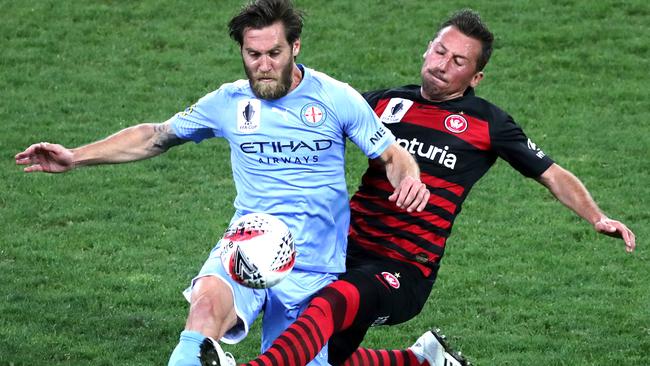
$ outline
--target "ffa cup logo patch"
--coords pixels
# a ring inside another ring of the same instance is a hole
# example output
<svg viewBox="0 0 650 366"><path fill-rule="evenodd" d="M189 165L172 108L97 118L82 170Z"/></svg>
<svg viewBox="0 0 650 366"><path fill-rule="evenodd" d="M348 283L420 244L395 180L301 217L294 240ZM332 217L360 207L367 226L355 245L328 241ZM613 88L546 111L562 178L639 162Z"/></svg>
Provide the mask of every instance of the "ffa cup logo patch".
<svg viewBox="0 0 650 366"><path fill-rule="evenodd" d="M301 121L306 125L310 127L317 127L321 125L326 121L327 115L326 110L323 105L317 102L313 102L306 105L302 108L301 113Z"/></svg>
<svg viewBox="0 0 650 366"><path fill-rule="evenodd" d="M410 108L413 104L413 101L408 100L400 98L391 98L388 104L384 110L380 118L381 122L386 124L399 123Z"/></svg>
<svg viewBox="0 0 650 366"><path fill-rule="evenodd" d="M462 115L458 114L453 114L446 117L444 121L445 128L451 132L457 134L462 133L466 131L468 127L468 123L466 119Z"/></svg>
<svg viewBox="0 0 650 366"><path fill-rule="evenodd" d="M388 284L392 287L396 289L400 288L400 283L397 276L392 274L393 273L386 272L382 272L381 274Z"/></svg>
<svg viewBox="0 0 650 366"><path fill-rule="evenodd" d="M261 104L260 100L256 99L250 99L248 100L242 100L238 102L237 113L237 131L244 133L250 133L254 132L258 130L260 126Z"/></svg>

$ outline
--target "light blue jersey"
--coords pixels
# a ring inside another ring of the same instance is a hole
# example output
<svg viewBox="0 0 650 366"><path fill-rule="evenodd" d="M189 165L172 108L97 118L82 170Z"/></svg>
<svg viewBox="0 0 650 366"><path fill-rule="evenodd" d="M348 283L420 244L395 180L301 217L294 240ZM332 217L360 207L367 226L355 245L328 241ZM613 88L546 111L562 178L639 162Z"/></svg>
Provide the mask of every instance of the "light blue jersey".
<svg viewBox="0 0 650 366"><path fill-rule="evenodd" d="M171 118L172 126L178 137L198 142L210 137L223 137L230 143L231 163L237 194L234 204L236 211L234 218L252 212L263 212L275 215L287 224L294 236L298 254L295 268L309 271L339 273L344 271L349 215L349 208L344 165L346 137L350 138L369 158L377 158L395 139L389 130L385 129L362 97L352 88L321 73L299 65L304 74L301 83L287 95L277 100L258 99L253 93L247 79L222 85L219 89L201 98L195 105Z"/></svg>

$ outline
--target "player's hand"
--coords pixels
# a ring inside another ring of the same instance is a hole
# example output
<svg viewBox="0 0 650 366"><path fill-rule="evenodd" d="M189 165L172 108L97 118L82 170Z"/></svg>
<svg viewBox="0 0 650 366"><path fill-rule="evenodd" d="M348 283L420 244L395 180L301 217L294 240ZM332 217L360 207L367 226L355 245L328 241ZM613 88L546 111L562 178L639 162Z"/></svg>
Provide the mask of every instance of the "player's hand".
<svg viewBox="0 0 650 366"><path fill-rule="evenodd" d="M430 193L425 184L418 180L410 176L407 176L402 179L399 185L395 190L388 198L390 202L396 202L396 204L399 208L404 209L409 212L418 211L416 212L421 212L428 202Z"/></svg>
<svg viewBox="0 0 650 366"><path fill-rule="evenodd" d="M597 232L610 236L623 239L625 243L627 253L628 252L632 252L636 246L634 233L624 224L616 220L613 220L605 217L602 218L594 224L594 227Z"/></svg>
<svg viewBox="0 0 650 366"><path fill-rule="evenodd" d="M45 142L41 142L30 146L24 151L15 155L16 164L21 165L27 165L23 170L28 173L33 172L37 172L60 173L68 171L74 168L73 157L72 151L58 144L53 144Z"/></svg>

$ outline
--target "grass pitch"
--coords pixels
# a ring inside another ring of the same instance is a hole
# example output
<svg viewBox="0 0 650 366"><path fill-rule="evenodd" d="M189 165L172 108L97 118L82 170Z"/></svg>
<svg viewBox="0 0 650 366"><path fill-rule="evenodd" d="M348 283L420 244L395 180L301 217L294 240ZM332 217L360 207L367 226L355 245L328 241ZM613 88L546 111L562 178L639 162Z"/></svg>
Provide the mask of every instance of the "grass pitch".
<svg viewBox="0 0 650 366"><path fill-rule="evenodd" d="M476 186L456 224L436 286L421 316L400 326L370 330L364 346L378 348L406 348L429 327L442 327L454 345L478 365L650 365L650 277L647 245L648 223L650 127L649 78L650 5L643 1L480 1L468 2L304 0L296 3L308 13L299 61L365 90L418 82L422 54L437 25L454 10L470 5L481 13L497 37L495 53L477 93L509 111L536 143L557 161L582 179L606 213L627 223L637 234L638 250L626 255L620 242L594 233L589 226L555 201L541 186L525 179L501 162ZM163 121L223 83L243 77L237 46L227 37L226 22L239 6L239 1L27 1L0 1L0 83L2 90L0 113L4 127L0 143L2 170L0 265L0 365L165 365L183 326L188 306L179 293L194 275L231 216L233 195L227 145L217 140L181 146L156 159L135 164L89 168L62 175L23 174L12 158L30 144L44 140L72 147L90 142L135 123ZM353 192L366 162L353 147L349 153L348 182ZM227 348L241 361L257 355L257 331L242 344Z"/></svg>

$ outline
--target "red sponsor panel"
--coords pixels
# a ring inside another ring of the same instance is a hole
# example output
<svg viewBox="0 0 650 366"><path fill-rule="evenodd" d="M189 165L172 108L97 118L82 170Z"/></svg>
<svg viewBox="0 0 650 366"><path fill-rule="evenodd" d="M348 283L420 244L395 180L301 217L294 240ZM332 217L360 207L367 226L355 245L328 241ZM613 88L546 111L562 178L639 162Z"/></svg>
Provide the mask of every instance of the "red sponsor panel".
<svg viewBox="0 0 650 366"><path fill-rule="evenodd" d="M423 183L430 187L444 189L451 192L457 196L461 197L465 190L462 186L431 175L421 172L421 179Z"/></svg>
<svg viewBox="0 0 650 366"><path fill-rule="evenodd" d="M422 219L441 229L446 230L451 227L451 222L435 214L425 211L420 212L412 212L408 214L412 217ZM351 210L356 212L365 216L384 216L384 212L380 212L376 210L370 209L365 207L355 200L350 202ZM374 202L381 205L383 210L395 210L395 203L387 200L383 200L380 202ZM363 198L368 196L361 194L357 194L356 197ZM403 222L401 226L406 225L409 223ZM399 222L402 221L395 219Z"/></svg>
<svg viewBox="0 0 650 366"><path fill-rule="evenodd" d="M377 253L382 256L394 259L403 262L407 262L412 264L418 268L426 277L432 272L432 269L425 265L415 261L407 260L401 255L397 252L382 245L379 245L372 242L361 237L355 239L359 245L370 251ZM433 254L429 259L434 260L439 256Z"/></svg>
<svg viewBox="0 0 650 366"><path fill-rule="evenodd" d="M438 195L431 193L428 202L430 204L441 208L453 214L455 213L457 206L456 204ZM373 186L381 190L392 193L394 189L388 181L383 179L369 178L364 177L364 184L368 184ZM395 203L385 200L386 204L382 202L375 202L389 209L395 209Z"/></svg>
<svg viewBox="0 0 650 366"><path fill-rule="evenodd" d="M442 197L432 193L431 192L428 202L430 204L441 208L447 211L452 214L456 214L455 213L457 206L457 205L450 201Z"/></svg>
<svg viewBox="0 0 650 366"><path fill-rule="evenodd" d="M390 98L386 99L380 99L374 109L375 113L377 116L381 116L386 108L390 101Z"/></svg>
<svg viewBox="0 0 650 366"><path fill-rule="evenodd" d="M420 247L408 240L403 238L395 238L393 233L384 229L387 227L396 230L406 231L438 246L444 247L446 238L435 234L429 230L427 230L416 224L412 224L404 222L392 216L383 216L382 223L384 224L384 228L376 229L367 225L362 217L355 218L354 222L365 231L374 236L379 238L390 237L392 242L400 246L404 246L407 249L413 251Z"/></svg>
<svg viewBox="0 0 650 366"><path fill-rule="evenodd" d="M408 110L400 123L408 123L441 131L454 136L468 143L481 150L489 150L491 146L489 132L489 125L486 121L464 114L452 113L446 110L433 106L428 106L416 104ZM459 118L453 118L453 116L462 116L466 124L461 123ZM447 123L444 122L451 116ZM380 101L380 104L384 101Z"/></svg>

